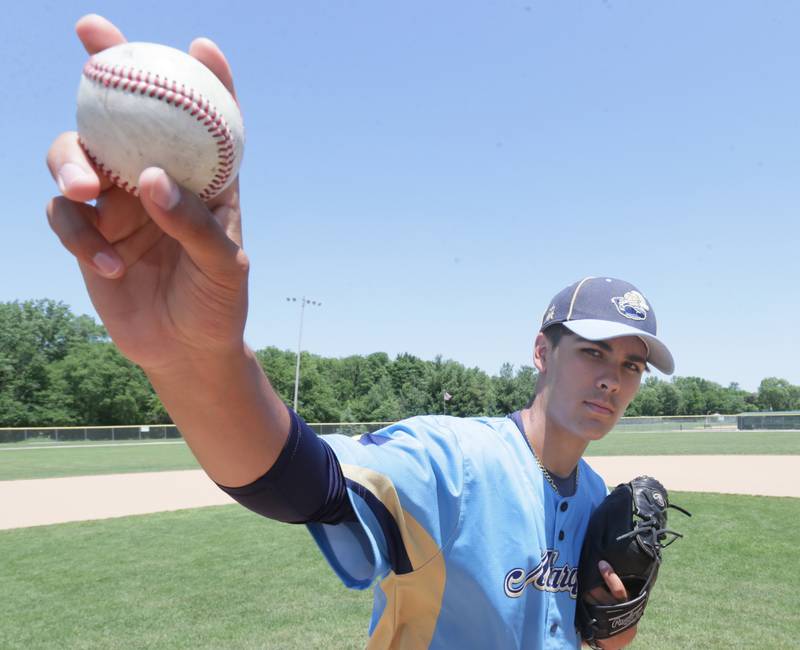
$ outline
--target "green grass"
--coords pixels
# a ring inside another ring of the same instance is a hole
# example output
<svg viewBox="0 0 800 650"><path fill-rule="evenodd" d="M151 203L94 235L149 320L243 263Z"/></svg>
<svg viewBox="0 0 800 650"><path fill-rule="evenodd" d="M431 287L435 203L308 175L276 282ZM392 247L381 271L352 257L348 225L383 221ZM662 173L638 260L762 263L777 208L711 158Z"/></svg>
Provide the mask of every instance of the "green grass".
<svg viewBox="0 0 800 650"><path fill-rule="evenodd" d="M3 586L3 612L0 618L0 649L120 648L184 648L218 650L224 648L364 648L371 604L371 593L346 591L326 566L304 527L283 525L258 517L236 505L0 532L0 582Z"/></svg>
<svg viewBox="0 0 800 650"><path fill-rule="evenodd" d="M678 431L630 432L615 430L601 440L590 443L585 455L592 456L621 455L686 455L731 454L800 455L800 431Z"/></svg>
<svg viewBox="0 0 800 650"><path fill-rule="evenodd" d="M3 613L0 617L0 647L6 650L50 649L177 648L207 649L302 648L364 648L372 594L345 590L326 565L304 528L279 524L260 518L235 505L168 513L0 532L0 582L3 586ZM796 648L800 617L797 609L796 576L800 575L800 557L795 548L800 532L800 499L673 493L670 499L693 512L693 519L673 514L670 523L687 536L665 551L665 562L633 648Z"/></svg>
<svg viewBox="0 0 800 650"><path fill-rule="evenodd" d="M185 444L141 443L143 444L82 442L78 443L50 443L46 449L33 449L24 443L0 444L0 480L44 478L119 473L195 469L200 467ZM708 431L695 432L680 431L638 432L613 431L601 441L591 443L587 450L586 456L621 455L707 454L800 454L800 431Z"/></svg>
<svg viewBox="0 0 800 650"><path fill-rule="evenodd" d="M74 447L64 448L52 447L45 449L34 449L23 446L7 450L7 446L0 446L0 480L12 480L120 473L197 469L199 465L186 444L162 444L144 443L140 445L127 445L123 443L100 445L102 443L86 443Z"/></svg>
<svg viewBox="0 0 800 650"><path fill-rule="evenodd" d="M635 642L629 647L642 649L651 648L798 648L797 632L800 628L800 612L797 606L797 577L800 573L800 556L796 549L796 540L800 534L800 499L674 492L669 499L693 513L690 520L670 511L670 525L686 536L664 551L664 564Z"/></svg>

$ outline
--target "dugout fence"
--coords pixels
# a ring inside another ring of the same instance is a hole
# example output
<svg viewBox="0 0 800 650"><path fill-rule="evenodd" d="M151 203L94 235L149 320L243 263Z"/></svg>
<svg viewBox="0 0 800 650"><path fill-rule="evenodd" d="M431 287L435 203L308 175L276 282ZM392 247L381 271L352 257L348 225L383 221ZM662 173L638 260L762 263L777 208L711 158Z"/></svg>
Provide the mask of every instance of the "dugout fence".
<svg viewBox="0 0 800 650"><path fill-rule="evenodd" d="M737 416L737 428L740 430L789 430L800 429L800 412L786 412L784 413L754 413L742 414Z"/></svg>

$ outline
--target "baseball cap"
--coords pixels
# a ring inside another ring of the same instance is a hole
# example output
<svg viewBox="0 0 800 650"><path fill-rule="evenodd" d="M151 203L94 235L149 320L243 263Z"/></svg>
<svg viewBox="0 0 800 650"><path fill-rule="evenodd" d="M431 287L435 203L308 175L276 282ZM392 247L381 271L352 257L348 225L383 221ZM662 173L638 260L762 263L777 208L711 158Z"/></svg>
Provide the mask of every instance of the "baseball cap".
<svg viewBox="0 0 800 650"><path fill-rule="evenodd" d="M622 280L605 277L587 277L565 288L554 297L544 315L541 327L542 331L555 324L560 323L582 338L595 341L624 336L637 336L643 341L647 349L647 360L664 374L672 374L674 370L674 360L666 345L657 337L657 324L654 311L642 293L633 285Z"/></svg>

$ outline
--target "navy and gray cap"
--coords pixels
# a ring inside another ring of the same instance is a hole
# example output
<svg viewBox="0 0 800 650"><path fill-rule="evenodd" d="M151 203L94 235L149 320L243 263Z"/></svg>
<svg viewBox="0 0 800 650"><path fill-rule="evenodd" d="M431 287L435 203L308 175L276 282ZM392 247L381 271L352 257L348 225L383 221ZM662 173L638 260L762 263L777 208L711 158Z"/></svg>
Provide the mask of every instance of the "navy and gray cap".
<svg viewBox="0 0 800 650"><path fill-rule="evenodd" d="M622 280L604 277L587 277L567 287L554 297L544 315L541 330L560 323L582 338L595 341L624 336L638 336L647 347L647 361L666 375L674 372L674 359L666 346L657 336L657 326L655 314L652 307L641 292L631 284Z"/></svg>

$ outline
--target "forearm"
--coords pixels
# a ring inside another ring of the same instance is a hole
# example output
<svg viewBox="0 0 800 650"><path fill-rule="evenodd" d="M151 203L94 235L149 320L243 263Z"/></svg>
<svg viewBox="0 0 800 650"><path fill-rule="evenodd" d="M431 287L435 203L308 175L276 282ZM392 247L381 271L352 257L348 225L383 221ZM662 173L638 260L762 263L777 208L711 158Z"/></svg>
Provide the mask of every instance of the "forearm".
<svg viewBox="0 0 800 650"><path fill-rule="evenodd" d="M291 424L286 407L272 388L252 351L243 345L241 350L224 356L201 359L196 357L179 366L146 373L165 407L203 468L215 482L232 487L248 484L261 476L271 468L285 444Z"/></svg>
<svg viewBox="0 0 800 650"><path fill-rule="evenodd" d="M316 522L334 524L357 520L347 494L347 483L340 464L332 448L327 444L294 412L290 410L290 432L286 443L271 470L252 483L241 487L218 486L245 507L263 516L289 523L305 523Z"/></svg>

